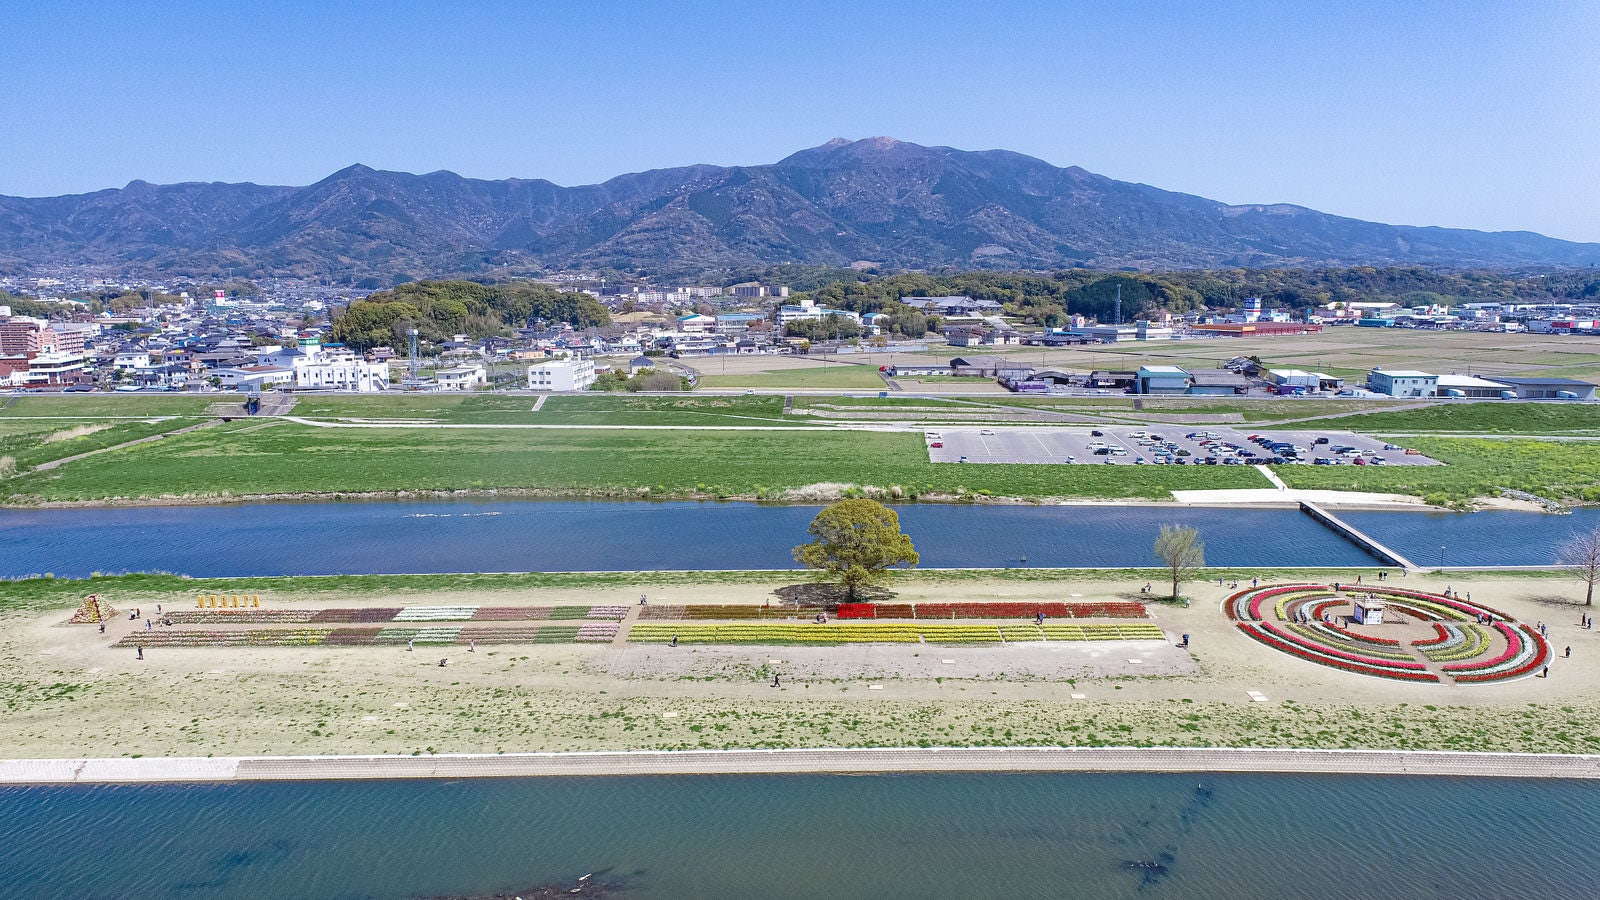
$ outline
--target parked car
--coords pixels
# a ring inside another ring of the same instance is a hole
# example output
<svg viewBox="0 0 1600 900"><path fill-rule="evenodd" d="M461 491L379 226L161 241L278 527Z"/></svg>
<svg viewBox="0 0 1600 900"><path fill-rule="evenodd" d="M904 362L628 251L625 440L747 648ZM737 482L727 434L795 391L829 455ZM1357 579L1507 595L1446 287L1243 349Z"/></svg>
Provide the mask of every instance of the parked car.
<svg viewBox="0 0 1600 900"><path fill-rule="evenodd" d="M1330 439L1327 437L1318 437L1312 442L1316 445L1330 444Z"/></svg>

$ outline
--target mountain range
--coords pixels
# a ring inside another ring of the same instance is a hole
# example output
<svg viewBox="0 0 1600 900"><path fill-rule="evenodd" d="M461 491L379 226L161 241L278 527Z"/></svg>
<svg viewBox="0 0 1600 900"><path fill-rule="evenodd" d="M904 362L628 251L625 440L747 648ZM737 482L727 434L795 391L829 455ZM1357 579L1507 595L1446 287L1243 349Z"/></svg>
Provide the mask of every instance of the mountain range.
<svg viewBox="0 0 1600 900"><path fill-rule="evenodd" d="M1530 233L1387 225L1340 217L1289 204L1233 205L1050 164L1009 150L967 151L874 138L855 141L837 139L768 165L726 167L699 165L623 175L597 185L563 187L542 179L477 180L444 171L418 175L351 166L305 188L216 183L147 184L51 198L0 197L0 271L72 265L199 276L228 275L354 278L552 271L606 268L657 274L691 274L793 263L908 269L1049 269L1075 266L1142 269L1370 265L1497 267L1593 265L1600 262L1600 244L1568 242Z"/></svg>

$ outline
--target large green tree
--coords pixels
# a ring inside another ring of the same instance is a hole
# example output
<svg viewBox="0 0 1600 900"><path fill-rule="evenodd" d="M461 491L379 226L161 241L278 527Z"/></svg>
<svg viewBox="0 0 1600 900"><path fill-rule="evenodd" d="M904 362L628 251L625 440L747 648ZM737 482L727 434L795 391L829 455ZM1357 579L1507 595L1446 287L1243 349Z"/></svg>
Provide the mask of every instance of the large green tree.
<svg viewBox="0 0 1600 900"><path fill-rule="evenodd" d="M795 560L808 568L818 570L820 580L836 580L845 585L849 599L854 600L860 587L888 580L888 569L896 567L914 567L920 560L910 538L901 531L897 514L876 501L865 499L845 499L831 504L815 517L808 528L813 541L795 547L793 552Z"/></svg>
<svg viewBox="0 0 1600 900"><path fill-rule="evenodd" d="M1172 584L1171 597L1174 601L1179 598L1179 584L1184 577L1193 574L1194 570L1204 566L1204 546L1195 528L1173 524L1162 526L1153 548L1156 555L1170 572Z"/></svg>

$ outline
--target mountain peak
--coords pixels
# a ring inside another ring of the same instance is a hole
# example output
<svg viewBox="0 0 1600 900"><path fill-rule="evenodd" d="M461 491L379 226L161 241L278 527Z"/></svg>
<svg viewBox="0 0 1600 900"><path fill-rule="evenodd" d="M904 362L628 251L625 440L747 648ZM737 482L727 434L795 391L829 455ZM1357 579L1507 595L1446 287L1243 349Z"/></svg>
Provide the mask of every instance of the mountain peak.
<svg viewBox="0 0 1600 900"><path fill-rule="evenodd" d="M1004 150L967 151L876 136L860 139L835 138L770 165L680 167L619 176L601 184L564 188L546 181L465 179L444 169L421 176L352 164L305 188L191 183L180 191L136 181L125 188L61 198L0 198L0 265L21 268L63 263L206 275L247 269L252 275L431 275L611 268L692 275L793 262L831 266L872 259L892 268L1198 268L1349 265L1502 266L1592 265L1600 262L1600 245L1564 242L1536 235L1393 226L1344 218L1286 205L1232 205L1099 176Z"/></svg>

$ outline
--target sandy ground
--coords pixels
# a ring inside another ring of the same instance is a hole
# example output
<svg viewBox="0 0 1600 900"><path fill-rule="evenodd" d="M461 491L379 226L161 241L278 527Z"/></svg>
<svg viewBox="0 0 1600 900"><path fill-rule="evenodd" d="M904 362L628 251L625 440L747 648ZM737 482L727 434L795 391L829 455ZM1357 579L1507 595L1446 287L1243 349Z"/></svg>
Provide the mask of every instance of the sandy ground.
<svg viewBox="0 0 1600 900"><path fill-rule="evenodd" d="M1192 606L1152 608L1169 641L1096 645L971 647L683 648L542 645L408 653L402 648L153 649L139 662L131 650L108 647L134 624L121 618L102 637L94 626L65 626L69 611L9 616L0 632L1 757L279 755L624 749L1045 744L1097 746L1235 746L1592 752L1600 746L1600 705L1590 689L1600 671L1600 631L1578 629L1577 586L1564 579L1452 573L1447 584L1527 621L1548 623L1558 657L1546 677L1484 686L1412 685L1344 673L1288 657L1240 635L1218 609L1226 590L1213 583L1187 585ZM641 583L600 590L553 590L344 599L263 597L263 606L633 603L645 591L653 602L764 602L772 585L655 586ZM897 585L902 600L1137 598L1139 585L1084 572L1058 582L908 579ZM1443 590L1445 579L1411 575L1398 585ZM152 610L159 597L110 598L114 605ZM167 598L174 605L193 605L186 595ZM1190 633L1190 651L1171 646Z"/></svg>

